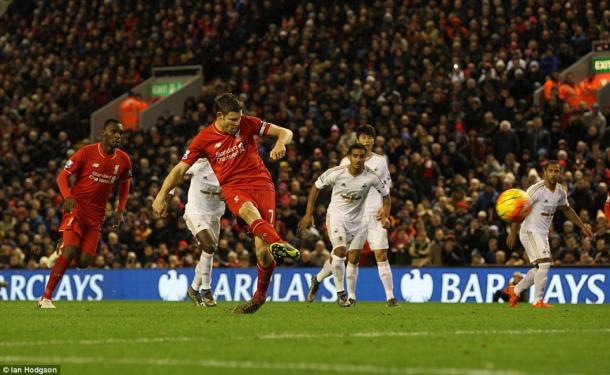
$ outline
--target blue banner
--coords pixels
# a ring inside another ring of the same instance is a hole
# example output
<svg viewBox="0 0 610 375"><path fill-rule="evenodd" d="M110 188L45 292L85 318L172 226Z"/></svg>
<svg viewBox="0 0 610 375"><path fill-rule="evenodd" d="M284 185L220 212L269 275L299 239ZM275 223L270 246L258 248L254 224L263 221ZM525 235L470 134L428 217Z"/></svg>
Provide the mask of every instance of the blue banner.
<svg viewBox="0 0 610 375"><path fill-rule="evenodd" d="M69 270L57 286L53 300L156 300L177 301L186 299L186 292L194 274L194 269L183 269L97 270ZM411 302L492 302L494 293L499 290L504 289L515 271L527 272L527 269L501 268L393 268L394 294L400 300ZM545 299L551 303L610 303L610 268L554 268L549 275ZM214 269L212 283L215 296L220 301L241 301L251 299L256 286L256 269ZM2 270L0 274L0 281L6 281L9 286L0 289L0 300L36 300L41 296L49 276L49 270ZM301 269L279 268L274 273L268 293L269 299L273 301L304 301L313 275L317 273L318 269L305 268ZM376 268L364 267L360 269L357 287L357 299L361 301L385 301L385 294ZM336 301L336 290L331 276L322 283L317 298L322 301ZM529 294L533 299L533 289Z"/></svg>

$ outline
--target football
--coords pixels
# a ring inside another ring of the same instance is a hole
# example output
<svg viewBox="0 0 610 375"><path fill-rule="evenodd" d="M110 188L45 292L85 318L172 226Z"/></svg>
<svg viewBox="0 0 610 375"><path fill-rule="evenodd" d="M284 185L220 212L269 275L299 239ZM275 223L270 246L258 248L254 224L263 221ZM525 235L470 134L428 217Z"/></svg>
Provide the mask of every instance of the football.
<svg viewBox="0 0 610 375"><path fill-rule="evenodd" d="M514 188L512 189L508 189L501 193L496 202L496 212L501 219L508 222L522 222L531 210L531 201L529 195L524 190Z"/></svg>

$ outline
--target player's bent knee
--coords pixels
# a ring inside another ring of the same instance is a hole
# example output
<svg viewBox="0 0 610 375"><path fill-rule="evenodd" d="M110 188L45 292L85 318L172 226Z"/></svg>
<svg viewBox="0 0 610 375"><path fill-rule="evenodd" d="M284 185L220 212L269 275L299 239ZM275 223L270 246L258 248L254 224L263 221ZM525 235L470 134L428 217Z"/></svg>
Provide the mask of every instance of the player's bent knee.
<svg viewBox="0 0 610 375"><path fill-rule="evenodd" d="M374 252L376 261L379 262L384 262L388 260L387 255L387 250L378 250Z"/></svg>
<svg viewBox="0 0 610 375"><path fill-rule="evenodd" d="M62 253L65 259L70 259L78 252L78 248L74 246L64 246Z"/></svg>
<svg viewBox="0 0 610 375"><path fill-rule="evenodd" d="M334 255L342 258L346 256L346 248L344 247L338 247L333 250L333 253Z"/></svg>
<svg viewBox="0 0 610 375"><path fill-rule="evenodd" d="M201 247L200 245L200 250L206 253L211 255L215 253L215 246L211 246L202 245Z"/></svg>
<svg viewBox="0 0 610 375"><path fill-rule="evenodd" d="M258 210L255 205L251 202L248 201L243 204L242 205L239 210L239 215L248 225L252 223L254 221L262 218Z"/></svg>

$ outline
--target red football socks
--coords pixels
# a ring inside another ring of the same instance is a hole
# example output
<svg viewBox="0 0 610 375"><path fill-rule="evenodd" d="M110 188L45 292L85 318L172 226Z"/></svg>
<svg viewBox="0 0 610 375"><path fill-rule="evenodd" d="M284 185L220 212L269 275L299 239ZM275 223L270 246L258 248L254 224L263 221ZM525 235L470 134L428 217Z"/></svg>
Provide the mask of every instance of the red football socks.
<svg viewBox="0 0 610 375"><path fill-rule="evenodd" d="M610 222L610 202L606 201L604 207L606 219Z"/></svg>
<svg viewBox="0 0 610 375"><path fill-rule="evenodd" d="M257 219L251 223L250 227L250 231L255 235L260 238L267 243L270 244L277 242L284 242L275 230L273 226L267 222L261 219Z"/></svg>
<svg viewBox="0 0 610 375"><path fill-rule="evenodd" d="M257 262L258 278L257 286L256 291L253 297L253 302L257 303L257 304L265 302L267 290L270 283L271 277L276 264L274 259L272 263L267 269L259 262Z"/></svg>
<svg viewBox="0 0 610 375"><path fill-rule="evenodd" d="M51 271L49 280L42 298L51 299L53 293L57 284L64 274L70 263L63 255L60 255L55 262L53 266Z"/></svg>

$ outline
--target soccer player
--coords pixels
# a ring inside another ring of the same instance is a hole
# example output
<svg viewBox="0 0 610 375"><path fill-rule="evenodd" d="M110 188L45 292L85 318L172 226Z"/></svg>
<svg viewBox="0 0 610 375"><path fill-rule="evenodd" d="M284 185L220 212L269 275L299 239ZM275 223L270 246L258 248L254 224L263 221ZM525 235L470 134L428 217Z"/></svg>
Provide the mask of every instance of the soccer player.
<svg viewBox="0 0 610 375"><path fill-rule="evenodd" d="M386 296L387 306L394 307L400 306L393 295L393 280L389 262L387 257L388 243L387 229L390 220L382 221L383 208L382 197L374 188L369 193L366 199L362 224L363 231L367 231L366 239L374 253L378 269L378 273L383 285ZM366 148L366 157L365 166L378 175L383 183L390 189L392 184L386 157L372 152L376 135L375 128L371 125L363 125L356 129L357 142L363 144ZM353 306L357 300L355 291L358 274L358 266L361 248L355 247L362 244L353 240L348 250L346 274L346 282L348 299ZM313 276L307 298L309 302L314 301L318 288L323 279L332 274L330 258L317 275ZM348 157L344 157L340 165L349 165L350 161Z"/></svg>
<svg viewBox="0 0 610 375"><path fill-rule="evenodd" d="M207 159L200 158L184 174L192 176L188 192L188 199L183 217L189 229L195 238L201 251L200 261L195 268L195 276L186 294L197 306L208 307L215 307L216 303L211 288L211 276L214 253L218 245L220 229L220 218L224 214L226 206L222 198L219 182Z"/></svg>
<svg viewBox="0 0 610 375"><path fill-rule="evenodd" d="M95 255L101 234L101 228L104 221L106 205L116 181L118 181L119 201L114 215L113 228L117 229L123 222L123 214L129 193L131 173L131 161L128 155L118 148L121 143L123 132L123 126L118 120L110 119L105 122L103 129L103 138L101 142L85 146L73 154L57 177L58 186L64 201L63 206L64 214L59 230L62 234L62 251L53 265L45 291L38 303L39 308L55 308L51 299L56 286L74 257L79 253L78 267L86 268ZM70 187L70 175L76 178Z"/></svg>
<svg viewBox="0 0 610 375"><path fill-rule="evenodd" d="M363 225L366 199L371 188L375 188L383 199L382 211L380 215L381 221L387 226L389 222L390 203L389 189L373 170L365 166L367 148L363 144L357 143L350 146L348 156L350 165L344 165L329 169L322 174L311 187L305 215L298 224L299 229L303 230L314 224L313 211L320 190L330 186L333 188L331 198L326 217L327 231L333 247L330 267L333 276L338 298L337 302L340 307L347 307L351 305L344 287L345 259L347 248L361 249L367 235L367 225Z"/></svg>
<svg viewBox="0 0 610 375"><path fill-rule="evenodd" d="M513 223L507 242L508 247L512 249L516 241L517 234L526 251L532 267L517 285L508 289L509 295L509 305L514 308L519 300L520 294L534 284L535 288L535 300L532 307L539 308L553 307L543 301L548 273L552 263L548 235L556 211L559 207L568 219L580 227L585 236L593 237L593 233L589 224L584 224L576 213L569 205L567 198L567 194L562 185L557 183L561 170L559 162L551 159L544 167L543 179L528 188L527 192L530 197L532 205L532 210L522 223Z"/></svg>
<svg viewBox="0 0 610 375"><path fill-rule="evenodd" d="M259 155L255 136L270 136L278 139L270 153L271 160L277 160L285 156L286 150L285 145L292 141L292 132L288 129L263 121L259 118L243 114L242 105L236 96L230 93L222 93L215 98L214 107L217 116L215 121L199 133L190 144L182 159L167 176L153 203L153 210L157 216L165 216L167 208L166 198L169 191L174 188L187 170L200 158L207 158L220 184L222 193L231 212L247 223L249 232L255 236L255 250L258 261L258 277L257 288L252 300L233 309L235 313L254 313L264 304L268 287L275 265L274 257L287 257L296 258L301 254L298 250L281 239L273 226L275 215L275 190L271 176Z"/></svg>

